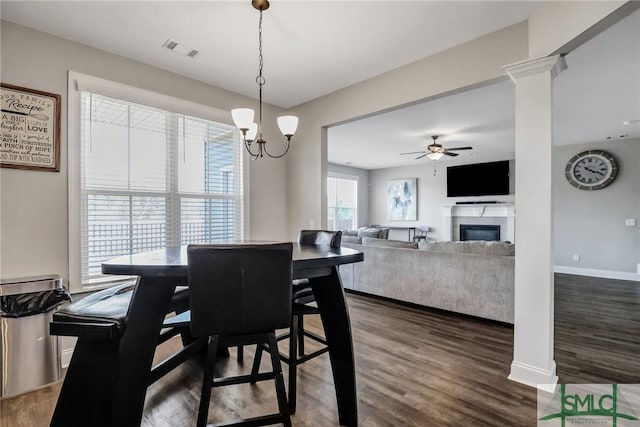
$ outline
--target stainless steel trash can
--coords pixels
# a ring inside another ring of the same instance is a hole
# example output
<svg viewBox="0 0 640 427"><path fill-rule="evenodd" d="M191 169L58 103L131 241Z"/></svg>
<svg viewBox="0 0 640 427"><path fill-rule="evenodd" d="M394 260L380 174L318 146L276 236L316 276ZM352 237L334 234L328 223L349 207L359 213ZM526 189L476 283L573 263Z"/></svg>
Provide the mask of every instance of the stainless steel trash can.
<svg viewBox="0 0 640 427"><path fill-rule="evenodd" d="M4 279L0 281L0 398L12 397L57 381L61 379L61 365L58 344L58 337L49 335L49 324L56 308L65 301L70 299L68 293L64 290L63 279L57 275L47 275L12 279Z"/></svg>

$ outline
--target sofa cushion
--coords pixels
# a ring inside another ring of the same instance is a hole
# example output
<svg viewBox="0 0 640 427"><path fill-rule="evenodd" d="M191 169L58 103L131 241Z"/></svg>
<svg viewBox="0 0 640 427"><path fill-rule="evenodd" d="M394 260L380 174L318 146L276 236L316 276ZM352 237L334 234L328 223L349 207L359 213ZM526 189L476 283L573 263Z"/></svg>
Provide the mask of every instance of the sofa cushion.
<svg viewBox="0 0 640 427"><path fill-rule="evenodd" d="M501 241L491 241L489 242L485 242L485 250L484 254L488 255L509 256L515 256L515 244L509 242Z"/></svg>
<svg viewBox="0 0 640 427"><path fill-rule="evenodd" d="M358 244L362 244L362 240L363 238L355 236L349 235L343 235L342 238L342 243Z"/></svg>
<svg viewBox="0 0 640 427"><path fill-rule="evenodd" d="M362 240L362 244L366 246L387 247L395 248L416 249L418 248L418 244L415 242L409 242L392 240L375 238L363 237Z"/></svg>
<svg viewBox="0 0 640 427"><path fill-rule="evenodd" d="M462 253L464 249L462 245L458 245L457 243L461 243L463 242L447 241L427 241L419 243L419 248L423 250L438 252L457 253Z"/></svg>
<svg viewBox="0 0 640 427"><path fill-rule="evenodd" d="M355 230L342 230L342 235L343 237L348 236L352 236L354 237L358 235L358 231L357 229Z"/></svg>
<svg viewBox="0 0 640 427"><path fill-rule="evenodd" d="M441 242L430 241L426 242L420 242L419 248L423 250L452 253L466 253L482 255L511 256L515 255L515 245L509 242L497 241L443 241Z"/></svg>
<svg viewBox="0 0 640 427"><path fill-rule="evenodd" d="M364 237L379 238L381 228L362 227L358 229L357 237Z"/></svg>

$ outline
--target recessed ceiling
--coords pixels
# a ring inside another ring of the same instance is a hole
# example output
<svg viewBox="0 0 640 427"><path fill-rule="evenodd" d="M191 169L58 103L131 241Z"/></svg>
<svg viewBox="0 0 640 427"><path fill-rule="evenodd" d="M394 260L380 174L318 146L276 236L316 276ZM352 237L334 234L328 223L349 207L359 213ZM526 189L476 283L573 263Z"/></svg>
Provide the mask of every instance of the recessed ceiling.
<svg viewBox="0 0 640 427"><path fill-rule="evenodd" d="M333 127L328 130L328 162L366 169L375 169L431 162L427 159L415 160L418 155L402 155L398 153L424 150L431 140L430 135L441 135L439 141L445 148L472 145L473 151L461 151L455 161L471 163L474 155L483 154L514 153L515 149L514 113L515 109L515 86L506 78L501 82ZM633 13L565 56L569 67L554 80L554 95L553 132L554 146L606 141L614 142L623 139L640 138L640 122L632 121L640 118L640 10ZM445 156L437 162L449 162L453 160ZM624 121L632 122L625 127Z"/></svg>
<svg viewBox="0 0 640 427"><path fill-rule="evenodd" d="M541 5L537 2L469 1L273 1L264 15L264 73L267 80L263 95L266 101L284 108L292 107L524 20ZM1 11L3 19L130 58L248 96L256 97L258 12L250 6L250 0L232 1L3 1ZM162 47L167 38L201 52L194 59L178 55Z"/></svg>

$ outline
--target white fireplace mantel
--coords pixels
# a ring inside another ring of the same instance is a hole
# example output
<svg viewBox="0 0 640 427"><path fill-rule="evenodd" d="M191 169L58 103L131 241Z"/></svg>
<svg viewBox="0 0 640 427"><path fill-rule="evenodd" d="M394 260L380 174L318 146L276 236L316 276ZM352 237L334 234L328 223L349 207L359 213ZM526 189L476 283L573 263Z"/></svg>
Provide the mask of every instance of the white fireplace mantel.
<svg viewBox="0 0 640 427"><path fill-rule="evenodd" d="M515 204L511 203L497 203L495 204L466 204L444 205L442 206L445 219L444 229L445 231L445 237L449 240L453 240L454 234L454 218L459 217L506 218L507 225L504 230L500 230L504 240L515 242Z"/></svg>

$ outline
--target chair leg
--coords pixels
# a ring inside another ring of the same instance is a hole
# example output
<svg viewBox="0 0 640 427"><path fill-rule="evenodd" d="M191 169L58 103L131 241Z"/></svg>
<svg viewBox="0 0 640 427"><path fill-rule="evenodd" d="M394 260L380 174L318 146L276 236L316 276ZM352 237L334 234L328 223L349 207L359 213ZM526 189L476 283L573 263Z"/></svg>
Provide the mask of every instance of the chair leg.
<svg viewBox="0 0 640 427"><path fill-rule="evenodd" d="M238 345L237 348L237 362L239 363L243 363L244 359L244 345Z"/></svg>
<svg viewBox="0 0 640 427"><path fill-rule="evenodd" d="M288 382L289 408L290 414L295 414L296 410L297 380L297 362L298 358L297 354L298 332L298 321L302 316L293 315L289 339L289 352L288 375Z"/></svg>
<svg viewBox="0 0 640 427"><path fill-rule="evenodd" d="M216 336L211 336L209 339L206 356L200 401L196 427L206 427L213 383L218 340Z"/></svg>
<svg viewBox="0 0 640 427"><path fill-rule="evenodd" d="M253 377L251 381L250 380L251 384L256 384L255 377L258 375L261 361L262 353L263 349L261 344L257 344L252 367L251 376Z"/></svg>
<svg viewBox="0 0 640 427"><path fill-rule="evenodd" d="M297 318L297 333L296 335L292 334L293 336L297 336L299 357L303 357L305 355L304 330L304 316L302 315L298 315Z"/></svg>
<svg viewBox="0 0 640 427"><path fill-rule="evenodd" d="M278 347L274 331L267 334L268 339L269 351L271 358L272 367L274 375L275 385L279 409L279 411L282 417L282 421L285 427L291 427L291 422L290 415L284 383Z"/></svg>

